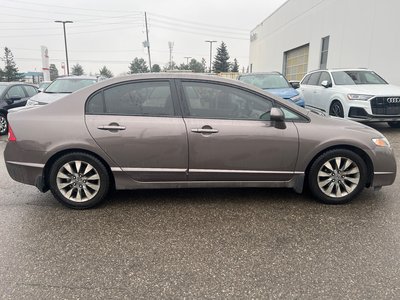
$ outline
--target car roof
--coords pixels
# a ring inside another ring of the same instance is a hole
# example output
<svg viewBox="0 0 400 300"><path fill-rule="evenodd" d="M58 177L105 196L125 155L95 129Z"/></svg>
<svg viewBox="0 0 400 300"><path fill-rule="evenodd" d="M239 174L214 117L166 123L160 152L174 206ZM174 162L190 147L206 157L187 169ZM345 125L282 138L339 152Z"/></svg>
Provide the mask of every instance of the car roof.
<svg viewBox="0 0 400 300"><path fill-rule="evenodd" d="M372 70L364 68L332 68L330 69L320 69L309 71L307 74L318 72L325 71L329 72L342 71L372 71Z"/></svg>
<svg viewBox="0 0 400 300"><path fill-rule="evenodd" d="M69 80L73 79L78 80L82 79L86 80L84 79L91 80L97 80L97 77L91 76L67 76L63 77L59 77L55 79L58 80Z"/></svg>

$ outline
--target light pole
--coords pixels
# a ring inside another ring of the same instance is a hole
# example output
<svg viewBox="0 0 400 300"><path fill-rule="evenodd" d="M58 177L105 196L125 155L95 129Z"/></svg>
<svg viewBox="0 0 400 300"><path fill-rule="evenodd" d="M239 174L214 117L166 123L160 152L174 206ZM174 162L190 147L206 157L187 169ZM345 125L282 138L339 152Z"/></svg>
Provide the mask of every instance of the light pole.
<svg viewBox="0 0 400 300"><path fill-rule="evenodd" d="M187 65L188 65L188 61L191 57L192 59L192 57L185 56L184 59L185 57L187 61Z"/></svg>
<svg viewBox="0 0 400 300"><path fill-rule="evenodd" d="M67 74L69 77L69 66L68 55L67 46L66 33L65 24L68 23L74 23L71 21L62 21L58 20L54 22L58 23L62 23L63 25L64 36L65 48L66 60Z"/></svg>
<svg viewBox="0 0 400 300"><path fill-rule="evenodd" d="M212 59L212 44L218 42L214 40L206 40L205 42L211 43L210 44L210 64L209 73L211 73Z"/></svg>

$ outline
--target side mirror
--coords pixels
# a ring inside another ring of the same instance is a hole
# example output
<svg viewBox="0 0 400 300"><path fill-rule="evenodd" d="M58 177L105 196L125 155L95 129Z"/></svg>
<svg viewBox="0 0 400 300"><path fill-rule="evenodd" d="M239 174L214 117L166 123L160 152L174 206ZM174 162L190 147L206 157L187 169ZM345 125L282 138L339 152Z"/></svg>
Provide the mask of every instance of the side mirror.
<svg viewBox="0 0 400 300"><path fill-rule="evenodd" d="M291 86L295 89L301 88L300 87L300 83L297 81L294 81L290 82Z"/></svg>
<svg viewBox="0 0 400 300"><path fill-rule="evenodd" d="M271 109L270 116L270 120L275 123L275 128L281 129L285 129L286 128L284 112L279 108L274 107Z"/></svg>
<svg viewBox="0 0 400 300"><path fill-rule="evenodd" d="M14 95L9 98L9 100L13 101L11 102L17 101L22 99L23 98L17 95Z"/></svg>
<svg viewBox="0 0 400 300"><path fill-rule="evenodd" d="M325 87L326 88L332 87L332 83L327 81L328 80L324 80L321 82L321 86Z"/></svg>
<svg viewBox="0 0 400 300"><path fill-rule="evenodd" d="M43 91L40 89L38 89L37 92L40 93Z"/></svg>

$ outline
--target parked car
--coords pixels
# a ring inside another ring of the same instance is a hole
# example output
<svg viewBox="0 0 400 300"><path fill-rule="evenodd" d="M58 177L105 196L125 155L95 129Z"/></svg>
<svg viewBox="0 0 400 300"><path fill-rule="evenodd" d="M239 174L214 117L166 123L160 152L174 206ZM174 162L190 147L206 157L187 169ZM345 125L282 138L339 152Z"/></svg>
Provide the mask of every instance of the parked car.
<svg viewBox="0 0 400 300"><path fill-rule="evenodd" d="M269 72L265 73L255 73L243 74L238 76L238 80L250 84L267 91L284 99L291 101L300 106L304 108L304 101L302 97L296 89L300 86L294 82L292 85L280 72Z"/></svg>
<svg viewBox="0 0 400 300"><path fill-rule="evenodd" d="M379 122L386 121L391 127L400 128L400 87L388 84L383 78L371 70L363 69L333 69L331 70L319 70L308 73L301 81L301 91L305 99L306 107L310 107L319 109L330 114L330 115L362 122Z"/></svg>
<svg viewBox="0 0 400 300"><path fill-rule="evenodd" d="M37 94L38 92L37 87L33 85L21 82L0 82L0 135L6 134L8 130L8 123L7 118L8 110L17 107L24 106L29 98Z"/></svg>
<svg viewBox="0 0 400 300"><path fill-rule="evenodd" d="M394 183L396 173L396 161L390 144L381 133L360 123L316 114L255 87L237 81L211 76L167 73L134 75L110 79L82 89L51 104L9 113L10 126L9 139L4 154L8 172L14 180L27 184L34 185L44 192L50 189L55 197L66 206L83 209L94 206L104 200L110 188L121 189L241 187L289 187L301 193L306 179L313 194L322 202L338 204L348 202L366 187L377 188Z"/></svg>
<svg viewBox="0 0 400 300"><path fill-rule="evenodd" d="M44 105L55 101L63 97L68 94L72 93L80 89L93 84L98 81L96 77L90 76L70 76L66 77L62 77L58 78L51 83L43 92L38 94L27 101L26 106L38 105Z"/></svg>
<svg viewBox="0 0 400 300"><path fill-rule="evenodd" d="M39 84L38 91L38 92L42 92L53 82L51 81L43 81Z"/></svg>

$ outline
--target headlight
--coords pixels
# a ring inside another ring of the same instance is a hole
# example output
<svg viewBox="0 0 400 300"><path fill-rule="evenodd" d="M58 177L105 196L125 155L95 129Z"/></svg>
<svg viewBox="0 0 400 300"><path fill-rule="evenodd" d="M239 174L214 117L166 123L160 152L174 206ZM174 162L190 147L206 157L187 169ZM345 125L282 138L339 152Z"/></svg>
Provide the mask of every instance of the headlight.
<svg viewBox="0 0 400 300"><path fill-rule="evenodd" d="M39 102L34 100L31 100L29 99L26 104L26 106L40 105L39 104Z"/></svg>
<svg viewBox="0 0 400 300"><path fill-rule="evenodd" d="M390 147L390 144L386 137L382 137L380 138L375 138L371 140L375 143L374 144L380 147Z"/></svg>
<svg viewBox="0 0 400 300"><path fill-rule="evenodd" d="M296 95L296 96L290 98L291 100L295 102L299 100L301 100L301 96L300 95Z"/></svg>
<svg viewBox="0 0 400 300"><path fill-rule="evenodd" d="M349 100L369 100L371 98L375 96L371 95L357 94L348 94L347 96Z"/></svg>

